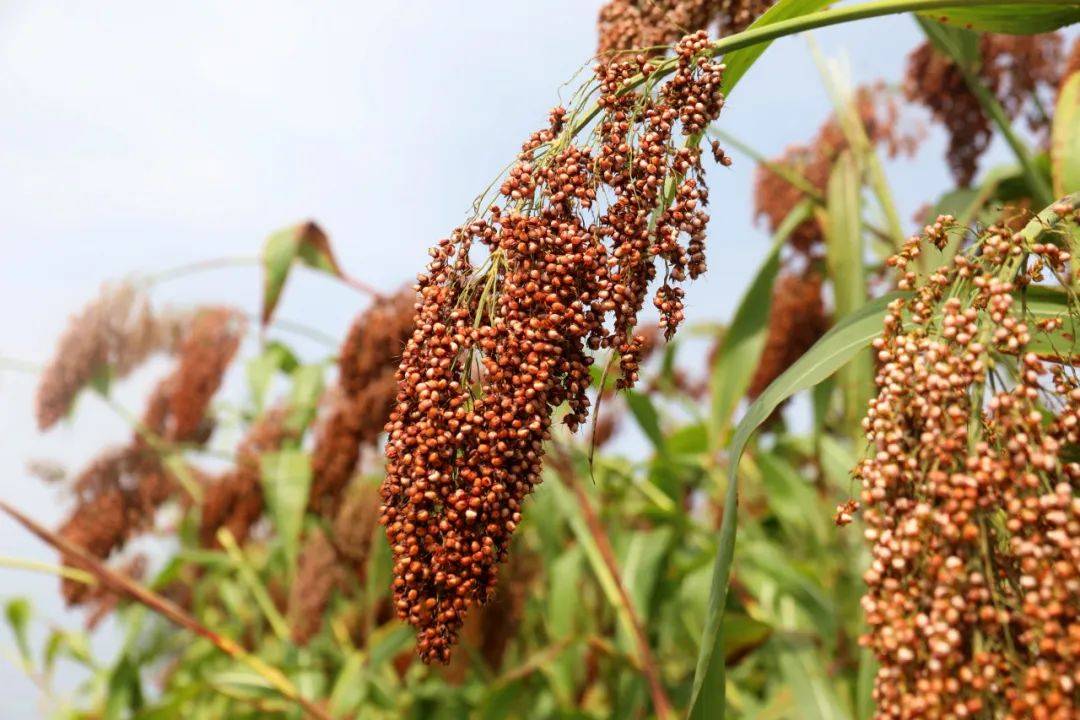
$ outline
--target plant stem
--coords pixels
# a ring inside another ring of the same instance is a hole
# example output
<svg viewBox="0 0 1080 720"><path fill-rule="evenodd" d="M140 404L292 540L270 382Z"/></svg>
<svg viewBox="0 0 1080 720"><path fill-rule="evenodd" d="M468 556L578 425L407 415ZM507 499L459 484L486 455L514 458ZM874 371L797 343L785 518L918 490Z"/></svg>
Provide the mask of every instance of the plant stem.
<svg viewBox="0 0 1080 720"><path fill-rule="evenodd" d="M36 374L42 371L42 367L37 364L26 361L4 357L0 357L0 371L10 371L31 374Z"/></svg>
<svg viewBox="0 0 1080 720"><path fill-rule="evenodd" d="M146 280L148 285L157 285L187 276L208 271L232 267L258 266L262 259L256 256L232 256L202 260L170 268L149 276ZM383 298L383 294L368 284L342 271L338 274L330 273L328 274L354 290L375 299Z"/></svg>
<svg viewBox="0 0 1080 720"><path fill-rule="evenodd" d="M0 499L0 510L7 514L44 542L58 550L66 556L68 562L79 565L110 590L141 604L170 621L210 641L214 646L234 659L246 665L263 678L284 697L298 705L308 716L321 720L331 720L329 715L300 694L297 688L281 671L243 649L237 642L206 627L174 603L127 577L109 568L99 559L92 555L83 548L60 536Z"/></svg>
<svg viewBox="0 0 1080 720"><path fill-rule="evenodd" d="M156 285L191 275L213 270L231 267L240 267L253 266L259 264L259 258L255 256L238 256L234 257L221 257L202 260L169 268L149 276L146 280L149 285Z"/></svg>
<svg viewBox="0 0 1080 720"><path fill-rule="evenodd" d="M923 12L936 9L960 7L984 7L1000 5L1001 0L874 0L874 1L816 12L748 29L718 40L712 44L709 55L715 56L764 43L801 32L866 19L910 12ZM602 112L598 105L593 105L574 125L570 131L575 136ZM675 72L676 62L673 58L660 63L648 79L654 81ZM1076 0L1011 0L1016 4L1077 6ZM639 75L627 80L622 92L628 92L645 82L647 78Z"/></svg>
<svg viewBox="0 0 1080 720"><path fill-rule="evenodd" d="M1029 150L1021 138L1017 135L1004 109L995 97L976 75L961 64L957 63L969 88L979 101L985 111L996 124L1021 165L1030 190L1034 193L1038 205L1045 206L1053 202L1053 192L1043 176L1036 166Z"/></svg>
<svg viewBox="0 0 1080 720"><path fill-rule="evenodd" d="M647 682L655 711L659 720L669 720L674 717L671 703L664 689L657 663L647 638L622 579L613 548L588 496L577 481L570 460L560 448L552 448L551 453L553 467L563 482L573 491L589 532L614 583L622 609L637 648L643 674Z"/></svg>

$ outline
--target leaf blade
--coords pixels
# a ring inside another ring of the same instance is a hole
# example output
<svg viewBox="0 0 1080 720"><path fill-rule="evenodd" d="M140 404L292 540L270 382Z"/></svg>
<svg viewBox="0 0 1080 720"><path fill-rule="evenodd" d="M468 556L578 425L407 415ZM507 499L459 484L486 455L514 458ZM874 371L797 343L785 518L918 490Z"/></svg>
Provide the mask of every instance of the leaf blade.
<svg viewBox="0 0 1080 720"><path fill-rule="evenodd" d="M881 322L890 302L902 297L901 293L892 293L867 303L837 324L804 355L766 389L750 407L736 429L729 450L729 466L718 550L715 562L707 618L698 657L688 717L692 720L723 718L725 705L725 674L722 659L722 622L734 549L737 502L737 473L739 461L748 441L756 430L782 402L795 393L810 387L830 376L881 332Z"/></svg>
<svg viewBox="0 0 1080 720"><path fill-rule="evenodd" d="M985 32L1012 34L1033 34L1047 32L1080 21L1080 7L1064 7L1060 4L1040 3L1010 3L1006 2L990 6L970 7L955 7L923 12L919 14L930 19L958 27Z"/></svg>
<svg viewBox="0 0 1080 720"><path fill-rule="evenodd" d="M294 569L298 555L299 538L303 523L303 517L307 506L312 474L308 454L298 449L288 449L265 454L260 457L261 480L270 514L282 540L289 567Z"/></svg>
<svg viewBox="0 0 1080 720"><path fill-rule="evenodd" d="M1051 159L1052 175L1055 195L1060 197L1070 192L1080 189L1080 72L1074 72L1065 82L1060 92L1054 116L1051 146Z"/></svg>
<svg viewBox="0 0 1080 720"><path fill-rule="evenodd" d="M761 43L749 47L727 53L724 57L725 70L722 88L725 94L729 93L764 52L771 43ZM820 10L829 5L832 0L780 0L759 17L749 28L756 28L808 14Z"/></svg>
<svg viewBox="0 0 1080 720"><path fill-rule="evenodd" d="M272 233L265 241L261 261L263 272L263 293L261 319L264 326L269 323L278 303L292 267L298 261L312 268L341 278L343 274L330 245L329 239L325 232L313 221L307 221Z"/></svg>

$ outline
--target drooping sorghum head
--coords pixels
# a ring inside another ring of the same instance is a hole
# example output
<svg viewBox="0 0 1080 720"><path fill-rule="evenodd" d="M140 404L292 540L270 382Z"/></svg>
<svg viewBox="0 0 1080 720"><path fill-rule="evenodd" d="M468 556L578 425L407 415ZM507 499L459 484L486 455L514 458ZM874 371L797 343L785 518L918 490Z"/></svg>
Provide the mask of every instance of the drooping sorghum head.
<svg viewBox="0 0 1080 720"><path fill-rule="evenodd" d="M902 128L895 93L880 84L859 87L854 93L852 103L867 138L873 144L884 148L890 156L913 153L920 140L919 133ZM809 143L792 145L771 162L799 176L820 195L824 195L833 166L842 152L848 148L848 141L838 118L832 115L821 127ZM775 232L796 206L807 198L806 192L769 166L761 165L755 170L754 213L756 218L765 221L770 231ZM801 253L810 255L820 252L824 242L824 231L816 218L809 218L795 227L788 240L789 244Z"/></svg>
<svg viewBox="0 0 1080 720"><path fill-rule="evenodd" d="M1038 354L1030 349L1069 317L1036 319L1025 312L1024 288L1067 269L1070 253L1038 237L1042 219L1018 233L999 226L988 229L949 265L921 278L909 266L921 250L917 239L892 261L911 297L893 301L874 347L878 358L877 392L862 423L871 447L858 468L866 536L873 550L862 603L869 629L862 640L880 662L874 692L879 718L1075 718L1080 712L1080 467L1067 452L1078 440L1080 397L1071 355ZM1047 234L1064 239L1077 222L1075 201L1060 205ZM949 218L927 228L926 241L941 245L951 229Z"/></svg>
<svg viewBox="0 0 1080 720"><path fill-rule="evenodd" d="M126 376L151 355L158 351L171 352L175 350L185 330L188 318L182 314L153 312L145 295L131 282L104 286L97 297L73 317L59 341L54 356L42 374L36 398L36 415L40 430L48 429L68 413L77 394L97 376L107 374L115 379Z"/></svg>
<svg viewBox="0 0 1080 720"><path fill-rule="evenodd" d="M610 0L601 7L598 19L598 55L602 57L616 57L615 53L638 50L655 49L662 51L664 47L676 41L685 34L716 27L721 36L737 33L744 29L773 4L776 0Z"/></svg>
<svg viewBox="0 0 1080 720"><path fill-rule="evenodd" d="M347 484L356 468L362 445L372 445L383 430L397 394L396 371L405 344L413 330L414 292L403 290L391 296L378 299L356 318L341 349L338 384L328 392L317 428L312 458L313 481L310 497L311 508L328 515L332 515L341 491Z"/></svg>
<svg viewBox="0 0 1080 720"><path fill-rule="evenodd" d="M148 399L138 427L126 445L104 451L73 479L72 489L77 502L58 531L61 536L85 549L96 557L104 559L123 546L129 537L151 525L157 510L174 492L177 480L164 464L159 444L201 444L207 440L206 411L236 350L242 326L235 322L237 312L219 307L194 315L176 350L177 358L173 371L157 384ZM62 581L62 593L69 604L81 603L89 595L85 585L66 578ZM186 386L191 390L186 394L177 390Z"/></svg>
<svg viewBox="0 0 1080 720"><path fill-rule="evenodd" d="M208 479L204 483L200 514L199 538L202 545L208 547L218 547L217 533L222 528L227 528L240 544L246 540L251 529L263 514L264 502L261 479L261 459L263 454L279 450L285 442L297 439L297 430L288 423L288 407L279 407L270 410L252 424L236 449L234 466L218 478Z"/></svg>
<svg viewBox="0 0 1080 720"><path fill-rule="evenodd" d="M969 86L960 67L926 41L909 55L904 88L907 99L925 105L949 133L948 163L958 183L967 187L975 176L978 160L989 145L993 133L990 119ZM1032 108L1032 98L1042 95L1045 101L1052 102L1052 91L1057 86L1061 71L1061 37L1055 34L1016 36L985 34L980 39L981 63L974 74L999 101L1011 120L1027 112L1030 129L1044 136L1049 128L1049 118Z"/></svg>
<svg viewBox="0 0 1080 720"><path fill-rule="evenodd" d="M555 408L566 403L565 424L574 430L588 418L591 350L611 349L620 355L619 387L634 384L644 339L631 335L654 279L664 273L653 299L669 338L683 317L681 282L704 272L705 192L698 144L701 133L720 111L722 66L709 59L707 35L699 32L680 41L670 62L670 78L643 91L628 87L628 79L657 71L646 57L602 63L596 70L599 109L591 144L574 145L572 130L579 110L554 109L547 128L531 136L498 191L502 200L434 246L427 273L419 277L414 328L399 366L397 403L386 426L389 435L381 517L394 554L394 595L397 614L418 628L418 650L425 660L447 661L466 612L489 597L511 536L521 519L522 502L540 480L542 456Z"/></svg>
<svg viewBox="0 0 1080 720"><path fill-rule="evenodd" d="M337 551L326 533L320 528L314 528L307 536L298 558L296 577L289 590L288 607L288 618L293 642L299 645L306 645L322 626L323 617L335 589L342 584L344 577L343 569L339 562Z"/></svg>
<svg viewBox="0 0 1080 720"><path fill-rule="evenodd" d="M168 420L162 436L173 441L190 438L198 432L199 427L205 420L210 401L221 385L225 372L236 353L246 325L244 316L236 310L226 307L211 307L201 309L196 313L178 351L180 359L172 377Z"/></svg>

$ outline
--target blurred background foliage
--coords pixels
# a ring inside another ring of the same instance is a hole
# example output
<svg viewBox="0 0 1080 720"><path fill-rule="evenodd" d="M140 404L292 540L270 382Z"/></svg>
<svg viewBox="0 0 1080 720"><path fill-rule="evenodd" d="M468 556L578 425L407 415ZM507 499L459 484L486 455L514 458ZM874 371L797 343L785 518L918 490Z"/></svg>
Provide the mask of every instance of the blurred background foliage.
<svg viewBox="0 0 1080 720"><path fill-rule="evenodd" d="M183 320L182 339L148 349L177 356L172 382L190 391L183 368L207 371L206 351L223 365L210 375L193 427L133 419L131 448L168 481L162 496L133 502L147 475L140 468L113 473L126 502L120 528L103 553L68 526L44 538L61 549L64 567L36 569L62 573L68 598L87 607L88 629L50 627L43 645L31 643L29 628L41 621L29 600L9 595L4 610L22 669L40 686L50 715L60 718L245 718L318 716L340 718L637 718L657 715L655 681L676 711L689 705L699 643L705 632L735 425L747 407L833 325L893 287L885 261L913 229L945 212L969 226L1025 221L1053 197L1077 189L1077 50L1068 66L1063 36L1023 50L1054 66L1025 85L980 73L1017 46L923 20L938 76L967 82L988 132L1006 135L1017 162L972 176L952 162L957 188L933 199L915 223L899 218L880 167L882 152L917 152L917 132L903 129L895 108L924 95L887 83L872 89L849 87L834 63L818 58L835 110L814 139L771 161L717 128L713 134L728 152L760 163L757 212L774 232L773 246L731 318L697 318L672 342L653 341L638 389L617 395L596 367L597 418L579 435L554 430L542 482L528 502L493 601L470 616L451 664L427 667L415 659L412 630L392 617L390 551L378 522L381 426L393 394L387 379L409 326L392 330L408 309L408 295L377 299L359 317L345 345L321 358L302 359L283 341L264 342L253 355L234 358L227 339L189 355L196 318ZM872 359L867 349L835 375L770 412L734 472L742 487L731 583L722 616L727 702L732 718L871 718L874 664L858 644L866 551L858 525L838 529L838 509L858 494L849 474L863 451L859 422L871 391ZM292 268L300 263L372 295L339 266L326 233L305 222L269 237L263 248L263 317L233 317L232 336L270 321ZM74 389L108 396L125 363L100 347ZM318 450L335 427L359 452L329 490L319 483L333 473ZM124 635L116 656L93 655L87 633L110 612ZM60 662L82 666L87 678L73 695L53 693L51 680ZM127 540L151 528L168 549L148 564ZM246 378L246 390L234 398L213 396L228 365ZM239 490L210 526L208 498L227 481ZM76 513L105 495L65 478ZM369 364L354 388L344 360ZM85 521L95 529L105 525L103 506L92 506ZM1032 133L1013 126L1027 113L1034 117ZM362 396L366 416L345 417ZM152 294L153 281L139 280L136 294ZM930 268L956 250L922 259ZM90 549L89 560L71 549L70 541ZM943 80L939 93L964 90Z"/></svg>

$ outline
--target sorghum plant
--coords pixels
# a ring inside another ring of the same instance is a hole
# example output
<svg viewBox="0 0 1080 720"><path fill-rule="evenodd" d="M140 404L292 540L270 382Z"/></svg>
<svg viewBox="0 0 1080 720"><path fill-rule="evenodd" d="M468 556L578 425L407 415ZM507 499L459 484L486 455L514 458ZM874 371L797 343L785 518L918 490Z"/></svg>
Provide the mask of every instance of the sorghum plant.
<svg viewBox="0 0 1080 720"><path fill-rule="evenodd" d="M575 145L572 132L581 110L553 109L549 127L531 136L498 192L503 200L432 248L428 273L419 278L415 328L398 370L398 404L389 418L383 520L395 555L394 586L397 613L419 630L418 649L424 660L447 661L468 608L489 598L511 535L521 519L521 502L540 480L541 462L555 407L567 403L563 423L574 430L588 417L591 350L612 349L619 355L619 387L635 384L644 337L631 335L653 279L662 269L662 281L653 298L667 339L683 320L681 282L703 273L707 194L696 140L721 110L723 66L702 53L710 46L704 31L684 38L674 47L678 69L663 83L647 80L656 68L646 57L603 63L595 68L600 111L592 144ZM641 90L628 84L637 75L647 79ZM693 140L678 147L679 133Z"/></svg>
<svg viewBox="0 0 1080 720"><path fill-rule="evenodd" d="M910 262L930 244L940 247L964 230L944 216L891 260L912 296L894 301L885 317L883 336L876 340L878 392L863 422L872 454L856 468L872 557L863 604L869 629L863 640L881 662L874 689L878 717L1075 718L1080 710L1080 467L1075 458L1080 408L1072 330L1079 309L1072 298L1063 314L1039 317L1027 308L1028 297L1047 292L1071 293L1071 238L1076 231L1078 198L1074 196L1018 233L998 225L985 230L951 264L920 278Z"/></svg>

